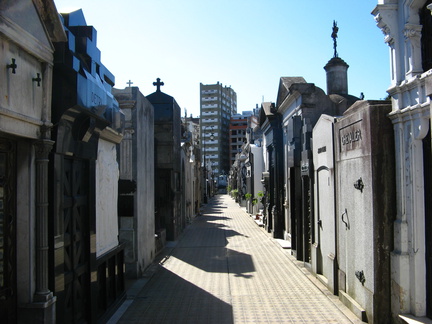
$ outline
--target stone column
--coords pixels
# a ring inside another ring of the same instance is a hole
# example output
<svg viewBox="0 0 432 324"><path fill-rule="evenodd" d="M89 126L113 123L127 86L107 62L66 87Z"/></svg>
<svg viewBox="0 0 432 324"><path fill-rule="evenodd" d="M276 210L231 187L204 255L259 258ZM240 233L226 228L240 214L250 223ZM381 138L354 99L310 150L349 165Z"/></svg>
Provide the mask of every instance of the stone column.
<svg viewBox="0 0 432 324"><path fill-rule="evenodd" d="M421 35L422 25L406 24L404 29L405 45L405 54L408 59L407 65L405 68L407 77L414 77L419 74L423 72L422 64L421 49Z"/></svg>
<svg viewBox="0 0 432 324"><path fill-rule="evenodd" d="M405 79L405 75L403 67L405 65L401 63L402 57L398 54L400 45L398 34L398 16L399 18L398 9L398 3L387 3L385 4L378 5L372 12L374 16L377 26L381 29L384 35L384 42L388 44L390 48L390 63L392 84L393 86L397 84L401 81Z"/></svg>
<svg viewBox="0 0 432 324"><path fill-rule="evenodd" d="M36 177L35 181L36 209L36 219L35 221L36 231L35 235L36 239L36 267L35 280L36 284L33 304L32 308L39 309L35 314L37 322L46 323L51 323L55 322L55 304L56 298L48 287L48 164L49 160L48 157L49 153L52 149L54 142L46 139L35 141L34 145L36 158Z"/></svg>
<svg viewBox="0 0 432 324"><path fill-rule="evenodd" d="M429 120L425 115L426 110L422 111L407 112L403 115L392 115L395 132L397 204L397 214L394 223L394 249L391 254L392 304L392 312L395 319L398 314L410 313L416 316L426 316L426 288L424 284L426 278L425 255L424 191L423 162L423 146L422 139L427 135L429 128Z"/></svg>
<svg viewBox="0 0 432 324"><path fill-rule="evenodd" d="M411 301L411 313L417 316L426 316L426 285L422 284L426 281L426 256L425 249L426 245L425 220L424 172L423 149L422 139L427 135L429 128L429 119L423 117L421 111L414 114L412 122L411 162L412 166L411 172L412 190L411 218L408 222L410 247L410 265L411 269L410 273Z"/></svg>
<svg viewBox="0 0 432 324"><path fill-rule="evenodd" d="M34 144L36 156L36 284L35 301L46 301L46 299L51 293L48 288L48 204L48 155L52 148L54 142L49 140L40 140Z"/></svg>
<svg viewBox="0 0 432 324"><path fill-rule="evenodd" d="M119 165L120 171L120 178L123 180L133 180L133 162L136 158L133 154L133 139L135 131L132 127L124 129L124 135L123 139L119 145L120 147L120 161Z"/></svg>

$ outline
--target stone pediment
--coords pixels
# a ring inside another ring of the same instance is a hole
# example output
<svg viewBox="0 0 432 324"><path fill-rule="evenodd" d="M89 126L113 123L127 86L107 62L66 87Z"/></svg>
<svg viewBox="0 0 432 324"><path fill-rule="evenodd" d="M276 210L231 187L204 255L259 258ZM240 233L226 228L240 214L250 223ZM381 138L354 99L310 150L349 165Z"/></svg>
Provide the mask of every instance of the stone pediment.
<svg viewBox="0 0 432 324"><path fill-rule="evenodd" d="M292 85L296 83L306 83L306 80L302 77L281 77L280 80L278 91L276 106L279 107L280 105L288 95L290 91L291 90L289 90Z"/></svg>
<svg viewBox="0 0 432 324"><path fill-rule="evenodd" d="M263 102L261 105L261 107L259 115L259 125L262 126L265 121L273 116L274 116L275 108L275 107L274 103L270 102Z"/></svg>
<svg viewBox="0 0 432 324"><path fill-rule="evenodd" d="M24 31L35 38L47 48L51 47L51 43L47 35L40 17L32 1L31 0L23 1L25 0L18 1L10 0L6 0L1 2L0 8L0 12L3 19L5 18L9 20L15 24Z"/></svg>
<svg viewBox="0 0 432 324"><path fill-rule="evenodd" d="M146 96L148 100L154 104L173 104L175 100L174 99L173 97L161 91L157 91L153 93Z"/></svg>
<svg viewBox="0 0 432 324"><path fill-rule="evenodd" d="M153 106L154 108L154 117L155 123L171 123L176 122L176 120L180 118L180 107L176 101L173 97L161 91L156 91L146 97Z"/></svg>
<svg viewBox="0 0 432 324"><path fill-rule="evenodd" d="M58 12L53 0L32 0L41 18L44 23L45 28L50 37L52 42L66 42L67 38Z"/></svg>
<svg viewBox="0 0 432 324"><path fill-rule="evenodd" d="M35 3L30 0L5 0L0 2L0 32L5 35L27 51L43 61L51 61L53 49L52 41L66 41L66 36L56 10L55 6L52 1L46 0L40 0Z"/></svg>

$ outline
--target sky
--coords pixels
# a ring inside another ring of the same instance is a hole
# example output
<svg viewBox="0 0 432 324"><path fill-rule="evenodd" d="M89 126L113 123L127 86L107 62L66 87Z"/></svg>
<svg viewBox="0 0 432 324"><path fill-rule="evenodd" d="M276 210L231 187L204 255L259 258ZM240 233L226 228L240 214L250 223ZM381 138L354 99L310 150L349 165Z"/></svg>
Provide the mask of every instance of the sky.
<svg viewBox="0 0 432 324"><path fill-rule="evenodd" d="M264 101L276 102L280 77L300 76L326 91L326 77L324 67L334 54L332 34L333 20L339 28L337 43L337 53L348 65L348 90L351 95L358 96L363 92L366 99L383 99L390 84L389 59L389 50L371 12L377 4L377 0L313 0L309 1L291 0L54 0L59 13L82 8L87 24L97 29L97 46L101 51L101 62L115 75L115 88L124 89L130 79L145 96L157 90L153 85L158 77L164 84L161 90L175 98L182 110L182 114L199 116L200 111L199 83L208 84L221 83L225 86L231 86L237 94L237 112L250 111Z"/></svg>

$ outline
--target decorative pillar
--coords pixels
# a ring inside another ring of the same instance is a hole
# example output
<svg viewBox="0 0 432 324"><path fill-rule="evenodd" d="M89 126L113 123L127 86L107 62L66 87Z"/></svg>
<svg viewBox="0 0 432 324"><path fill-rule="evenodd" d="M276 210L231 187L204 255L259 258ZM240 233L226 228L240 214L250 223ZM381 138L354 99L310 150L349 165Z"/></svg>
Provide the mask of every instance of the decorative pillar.
<svg viewBox="0 0 432 324"><path fill-rule="evenodd" d="M395 116L393 120L395 136L395 151L396 159L395 163L396 169L396 209L397 211L394 223L394 248L390 255L391 279L391 309L394 322L398 319L398 314L409 313L410 309L410 300L409 289L410 281L407 273L410 259L408 241L408 224L407 219L409 210L406 206L410 199L406 199L406 179L410 178L409 142L411 141L410 130L410 125L404 125L399 115Z"/></svg>
<svg viewBox="0 0 432 324"><path fill-rule="evenodd" d="M131 126L130 128L125 128L124 135L123 139L120 144L120 161L119 165L120 169L120 178L123 180L133 180L133 162L134 158L133 153L133 142L134 130Z"/></svg>
<svg viewBox="0 0 432 324"><path fill-rule="evenodd" d="M48 156L53 146L54 142L46 139L42 139L34 142L34 145L36 158L35 162L36 166L36 186L35 190L36 198L36 219L35 221L36 231L35 235L36 239L36 268L35 279L36 287L32 307L40 310L37 314L35 320L41 323L55 323L55 304L56 298L48 287L48 207Z"/></svg>
<svg viewBox="0 0 432 324"><path fill-rule="evenodd" d="M411 220L408 220L410 233L409 232L410 249L409 251L411 260L410 265L411 269L410 273L411 301L411 313L417 316L426 316L426 285L422 284L426 281L426 254L425 249L426 245L425 220L424 182L423 139L427 134L429 129L429 119L423 117L420 111L413 116L412 125L411 159L412 167L412 207L411 205L412 215Z"/></svg>
<svg viewBox="0 0 432 324"><path fill-rule="evenodd" d="M401 57L399 54L399 47L400 47L397 35L398 35L398 3L393 3L391 4L381 4L376 6L372 13L376 22L377 27L381 29L384 35L384 41L390 48L390 66L392 85L394 86L400 82L405 79L405 74L400 63Z"/></svg>
<svg viewBox="0 0 432 324"><path fill-rule="evenodd" d="M389 116L393 119L395 135L396 161L397 211L396 219L394 223L394 249L391 254L392 306L392 312L395 320L399 314L410 313L416 316L424 316L426 312L426 288L424 284L426 279L425 256L424 190L423 163L423 146L422 139L427 135L429 128L428 108L402 114L398 113Z"/></svg>
<svg viewBox="0 0 432 324"><path fill-rule="evenodd" d="M48 240L49 236L48 229L48 165L49 161L48 156L53 146L54 142L47 139L39 139L33 143L35 154L35 235L36 246L35 253L36 258L35 263L35 291L33 297L33 302L21 305L18 315L19 319L18 321L24 323L35 323L47 324L56 323L56 298L48 287L48 263L49 251ZM45 137L49 128L45 125L41 129L42 136Z"/></svg>
<svg viewBox="0 0 432 324"><path fill-rule="evenodd" d="M422 25L406 24L404 29L405 45L405 56L407 59L405 70L406 70L406 76L410 78L415 76L423 72L422 64L421 49L421 35Z"/></svg>

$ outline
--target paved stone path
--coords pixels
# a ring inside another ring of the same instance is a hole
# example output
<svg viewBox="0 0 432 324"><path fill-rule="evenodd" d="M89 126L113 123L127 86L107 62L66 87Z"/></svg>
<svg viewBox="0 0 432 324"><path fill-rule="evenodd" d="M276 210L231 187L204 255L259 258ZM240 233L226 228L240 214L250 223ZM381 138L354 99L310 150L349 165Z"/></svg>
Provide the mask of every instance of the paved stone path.
<svg viewBox="0 0 432 324"><path fill-rule="evenodd" d="M284 249L262 228L227 195L220 195L213 198L203 211L203 215L196 218L192 224L187 227L179 241L161 261L149 270L152 274L150 278L141 280L141 284L134 287L129 291L127 300L109 323L215 323L219 324L232 323L347 323L360 322L340 302L323 287L319 288L319 283Z"/></svg>

